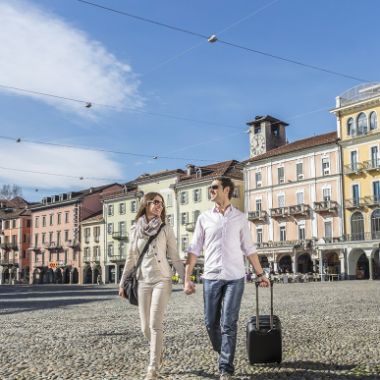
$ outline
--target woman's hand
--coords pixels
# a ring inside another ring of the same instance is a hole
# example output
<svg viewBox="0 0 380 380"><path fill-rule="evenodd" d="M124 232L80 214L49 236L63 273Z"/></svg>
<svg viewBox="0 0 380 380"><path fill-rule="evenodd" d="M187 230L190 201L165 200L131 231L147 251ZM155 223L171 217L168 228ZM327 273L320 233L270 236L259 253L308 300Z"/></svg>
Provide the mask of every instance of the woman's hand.
<svg viewBox="0 0 380 380"><path fill-rule="evenodd" d="M125 299L127 298L125 295L124 289L121 287L119 287L118 294L119 292L119 296Z"/></svg>

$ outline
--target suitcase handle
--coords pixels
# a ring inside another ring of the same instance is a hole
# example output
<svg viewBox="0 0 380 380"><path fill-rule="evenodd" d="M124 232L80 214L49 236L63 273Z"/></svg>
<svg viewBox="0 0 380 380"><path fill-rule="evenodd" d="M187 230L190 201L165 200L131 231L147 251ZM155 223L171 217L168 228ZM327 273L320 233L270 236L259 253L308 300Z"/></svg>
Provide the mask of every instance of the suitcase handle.
<svg viewBox="0 0 380 380"><path fill-rule="evenodd" d="M258 331L260 327L259 318L259 297L258 293L259 293L258 289L259 289L260 280L256 280L255 282L256 288L256 328ZM273 279L269 279L270 281L270 329L273 329L273 286L274 282Z"/></svg>

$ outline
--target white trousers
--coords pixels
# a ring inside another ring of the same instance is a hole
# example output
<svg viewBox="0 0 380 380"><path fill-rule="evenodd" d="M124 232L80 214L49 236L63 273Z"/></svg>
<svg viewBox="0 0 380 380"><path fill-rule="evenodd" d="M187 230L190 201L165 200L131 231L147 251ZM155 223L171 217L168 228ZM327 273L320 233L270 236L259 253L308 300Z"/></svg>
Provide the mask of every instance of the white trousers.
<svg viewBox="0 0 380 380"><path fill-rule="evenodd" d="M166 307L170 298L172 287L171 280L164 280L153 284L146 283L139 281L138 293L139 305L139 311L141 323L141 328L144 335L150 342L150 356L149 367L158 369L160 362L161 353L163 348L163 321Z"/></svg>

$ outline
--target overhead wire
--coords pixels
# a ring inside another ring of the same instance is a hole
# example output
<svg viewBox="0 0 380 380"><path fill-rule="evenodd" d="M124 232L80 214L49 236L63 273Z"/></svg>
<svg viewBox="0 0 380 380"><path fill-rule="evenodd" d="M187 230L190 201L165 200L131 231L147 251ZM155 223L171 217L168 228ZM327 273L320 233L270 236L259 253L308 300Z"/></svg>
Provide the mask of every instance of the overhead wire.
<svg viewBox="0 0 380 380"><path fill-rule="evenodd" d="M191 35L205 39L211 43L219 42L224 45L261 55L300 66L330 74L361 82L370 82L370 80L365 79L332 70L316 65L305 63L301 61L266 52L248 47L235 43L220 39L215 35L207 35L161 22L127 12L108 7L85 0L77 0L77 1L86 5L96 7L107 11L112 12L128 17L144 22L149 23L182 33Z"/></svg>

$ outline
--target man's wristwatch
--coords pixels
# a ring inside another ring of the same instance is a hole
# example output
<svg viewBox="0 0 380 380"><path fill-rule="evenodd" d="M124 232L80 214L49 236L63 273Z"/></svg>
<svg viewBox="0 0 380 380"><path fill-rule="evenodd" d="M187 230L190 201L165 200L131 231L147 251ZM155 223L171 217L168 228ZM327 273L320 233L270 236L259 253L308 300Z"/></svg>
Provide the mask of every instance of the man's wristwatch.
<svg viewBox="0 0 380 380"><path fill-rule="evenodd" d="M265 276L265 272L262 272L262 273L255 275L259 278L260 278L264 276Z"/></svg>

